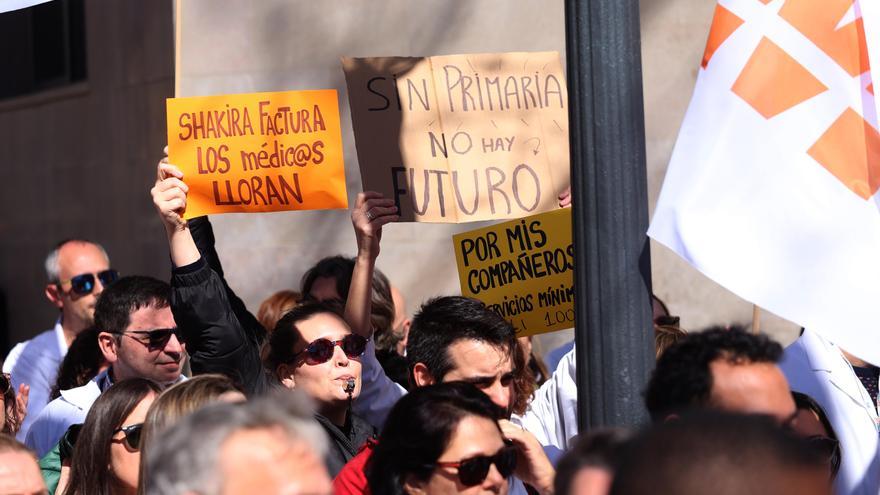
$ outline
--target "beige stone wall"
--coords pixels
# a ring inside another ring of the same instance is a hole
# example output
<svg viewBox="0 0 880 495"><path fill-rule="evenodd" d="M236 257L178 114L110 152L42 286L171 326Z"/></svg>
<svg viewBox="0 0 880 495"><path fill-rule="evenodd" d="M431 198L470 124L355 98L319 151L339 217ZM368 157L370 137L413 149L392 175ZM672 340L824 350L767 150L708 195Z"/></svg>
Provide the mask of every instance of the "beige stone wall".
<svg viewBox="0 0 880 495"><path fill-rule="evenodd" d="M439 0L362 2L335 0L318 2L273 0L246 2L231 0L188 0L183 4L182 95L193 95L297 89L334 88L339 90L350 204L361 187L343 72L339 60L341 56L422 55L514 51L564 50L563 8L561 2L492 0L449 1ZM219 248L230 282L254 310L271 291L298 286L303 272L318 259L334 253L355 254L355 240L347 211L329 211L244 215L227 215L213 219ZM451 238L453 233L477 227L477 223L457 226L409 223L386 226L378 266L406 295L410 313L431 296L459 293Z"/></svg>
<svg viewBox="0 0 880 495"><path fill-rule="evenodd" d="M342 56L421 55L531 50L557 50L564 54L564 2L541 0L395 0L375 2L336 0L318 2L271 0L248 2L232 0L187 0L183 10L182 94L191 95L315 88L336 88L340 95L350 199L361 188L343 75L338 59ZM215 218L219 246L231 282L253 309L269 292L296 285L304 270L317 259L334 252L354 254L354 238L346 212L302 212L253 216L231 215ZM688 103L715 2L711 0L646 0L642 2L643 53L650 204L655 202L681 119ZM407 295L410 312L427 297L458 292L450 235L475 226L401 224L387 226L378 265ZM751 306L700 275L663 247L654 244L652 250L655 291L668 302L687 328L700 328L717 322L751 322ZM792 339L792 326L765 314L763 328L784 340ZM565 338L571 333L564 333L551 340Z"/></svg>
<svg viewBox="0 0 880 495"><path fill-rule="evenodd" d="M115 264L126 273L142 273L168 278L168 262L161 230L149 204L148 189L164 135L164 97L171 93L171 1L88 0L89 81L73 93L0 106L0 131L7 161L0 227L0 289L8 299L12 342L51 326L52 312L42 297L41 259L57 238L74 235L95 237L107 243ZM194 95L315 88L339 89L350 200L361 187L342 70L340 56L421 55L475 52L565 50L562 0L258 0L185 0L181 19L183 28L181 94ZM354 254L354 237L346 211L219 216L214 219L220 252L230 280L253 310L272 291L297 286L304 270L320 258L333 253ZM650 203L655 202L677 131L687 106L715 0L646 0L642 2L643 53ZM410 312L427 297L458 292L450 237L455 232L477 227L473 224L460 226L401 224L387 227L378 266L407 293ZM652 248L655 291L666 300L688 329L716 323L751 321L751 306L704 278L662 247ZM767 315L763 327L785 341L793 338L793 326ZM565 339L570 333L562 332L549 340Z"/></svg>

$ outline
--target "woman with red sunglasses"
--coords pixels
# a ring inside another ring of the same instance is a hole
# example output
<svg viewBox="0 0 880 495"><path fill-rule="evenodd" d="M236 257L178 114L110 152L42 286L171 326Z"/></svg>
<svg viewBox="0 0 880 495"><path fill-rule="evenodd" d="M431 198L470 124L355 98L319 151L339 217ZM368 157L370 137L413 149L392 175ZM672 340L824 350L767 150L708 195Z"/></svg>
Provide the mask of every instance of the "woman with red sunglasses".
<svg viewBox="0 0 880 495"><path fill-rule="evenodd" d="M284 387L303 391L315 401L317 408L316 418L327 433L330 440L330 452L325 460L331 476L335 476L366 441L374 435L375 431L371 425L351 412L351 402L360 395L361 381L361 357L365 350L367 341L364 337L353 333L343 318L339 307L333 302L309 302L294 308L282 317L271 334L265 363L268 372L278 380Z"/></svg>
<svg viewBox="0 0 880 495"><path fill-rule="evenodd" d="M370 331L370 303L373 266L378 252L382 226L398 219L393 201L373 192L359 193L351 216L358 244L358 254L343 317L340 309L311 302L294 309L279 321L270 337L267 363L261 362L261 347L268 334L223 279L219 261L213 248L213 233L205 243L197 245L189 224L183 217L186 209L188 189L180 169L168 162L167 157L158 163L156 185L151 191L155 206L165 226L173 265L172 280L172 311L184 330L189 347L211 348L225 357L208 362L198 360L192 355L193 373L221 373L240 383L249 395L261 394L276 386L301 389L311 396L318 406L317 420L326 430L331 441L330 454L325 462L332 477L352 458L365 440L373 435L374 428L350 412L350 403L360 394L361 380L360 358L366 347L366 336Z"/></svg>

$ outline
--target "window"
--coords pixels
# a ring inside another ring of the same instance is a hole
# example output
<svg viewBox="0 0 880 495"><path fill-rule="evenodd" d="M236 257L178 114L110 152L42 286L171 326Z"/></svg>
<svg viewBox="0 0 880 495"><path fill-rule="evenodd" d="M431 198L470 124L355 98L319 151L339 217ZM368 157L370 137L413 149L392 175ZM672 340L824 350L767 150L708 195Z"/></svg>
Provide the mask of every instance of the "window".
<svg viewBox="0 0 880 495"><path fill-rule="evenodd" d="M0 14L0 100L29 94L78 82L86 79L84 0L56 0L28 8Z"/></svg>

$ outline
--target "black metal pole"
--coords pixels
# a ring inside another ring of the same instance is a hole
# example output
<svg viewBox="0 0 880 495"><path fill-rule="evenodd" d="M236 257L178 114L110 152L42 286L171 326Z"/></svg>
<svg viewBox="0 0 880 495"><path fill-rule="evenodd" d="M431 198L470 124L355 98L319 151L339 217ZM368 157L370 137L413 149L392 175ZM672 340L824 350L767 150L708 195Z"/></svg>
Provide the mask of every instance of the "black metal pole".
<svg viewBox="0 0 880 495"><path fill-rule="evenodd" d="M577 368L580 431L606 426L630 426L645 422L646 415L641 394L654 363L649 244L646 235L648 220L644 124L640 46L639 0L566 0L566 37L573 204L573 234L576 256L575 289Z"/></svg>

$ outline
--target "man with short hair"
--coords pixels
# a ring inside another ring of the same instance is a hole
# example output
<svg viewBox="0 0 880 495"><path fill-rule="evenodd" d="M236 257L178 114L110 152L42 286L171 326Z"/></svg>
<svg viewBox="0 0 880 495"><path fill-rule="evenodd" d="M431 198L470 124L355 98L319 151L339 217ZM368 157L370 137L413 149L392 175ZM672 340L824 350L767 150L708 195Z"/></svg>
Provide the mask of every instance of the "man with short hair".
<svg viewBox="0 0 880 495"><path fill-rule="evenodd" d="M0 494L16 494L41 495L46 493L46 488L34 453L10 436L5 434L0 434Z"/></svg>
<svg viewBox="0 0 880 495"><path fill-rule="evenodd" d="M143 481L146 493L158 495L182 495L196 493L207 495L283 494L296 495L328 495L332 493L330 479L322 460L327 449L326 436L312 418L312 413L299 393L287 391L274 397L264 397L245 403L211 405L184 418L159 436L142 455L147 455L147 470Z"/></svg>
<svg viewBox="0 0 880 495"><path fill-rule="evenodd" d="M98 295L118 278L118 273L110 267L109 257L103 247L94 242L78 239L72 239L59 242L46 257L45 266L48 281L45 290L46 297L60 312L54 328L41 333L32 339L17 344L3 362L3 372L10 373L16 391L23 383L29 387L28 413L18 434L19 440L23 440L36 417L49 401L51 390L55 383L59 367L70 345L79 333L94 324L94 311Z"/></svg>
<svg viewBox="0 0 880 495"><path fill-rule="evenodd" d="M610 495L702 495L708 493L715 495L832 495L832 491L826 459L805 446L805 442L782 430L772 419L760 416L732 414L715 411L702 411L683 415L676 421L657 423L633 441L617 468Z"/></svg>
<svg viewBox="0 0 880 495"><path fill-rule="evenodd" d="M70 425L83 422L93 402L115 382L134 377L150 379L161 385L167 385L186 379L180 374L186 351L169 306L170 287L167 283L145 276L130 276L122 278L104 292L95 308L95 323L99 330L98 344L110 367L84 386L60 392L61 396L48 404L35 420L26 439L26 444L42 456L55 445Z"/></svg>
<svg viewBox="0 0 880 495"><path fill-rule="evenodd" d="M494 403L509 414L517 392L514 388L514 356L519 350L514 329L506 320L476 299L458 296L446 296L428 300L413 318L407 346L407 358L412 386L420 387L442 382L459 381L469 382L485 392ZM378 427L383 424L391 407L407 392L387 377L376 360L371 341L362 360L362 392L355 404L356 412ZM513 422L504 420L500 422L503 432L525 451L535 453L527 458L536 466L530 471L547 475L526 481L542 494L552 489L553 469L541 448L548 446L516 423L523 423L525 419L514 415ZM363 493L366 481L360 468L371 452L366 450L354 458L334 480L337 493ZM529 422L561 423L566 421L559 412L567 410L555 394L549 393L560 376L548 381L549 387L536 395L538 401L555 403L526 412L541 417ZM511 488L511 493L525 493L522 483L517 481Z"/></svg>
<svg viewBox="0 0 880 495"><path fill-rule="evenodd" d="M407 357L412 385L419 387L446 381L462 381L469 382L485 392L496 405L509 413L514 394L513 387L514 372L513 353L518 351L515 333L506 321L479 301L465 297L452 296L430 299L414 318L407 347Z"/></svg>
<svg viewBox="0 0 880 495"><path fill-rule="evenodd" d="M749 334L739 327L728 329L717 328L689 334L668 348L658 361L645 393L646 406L654 422L677 416L690 409L706 408L752 414L772 415L780 424L789 424L798 413L785 377L777 365L782 355L782 347L764 335Z"/></svg>

